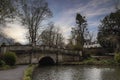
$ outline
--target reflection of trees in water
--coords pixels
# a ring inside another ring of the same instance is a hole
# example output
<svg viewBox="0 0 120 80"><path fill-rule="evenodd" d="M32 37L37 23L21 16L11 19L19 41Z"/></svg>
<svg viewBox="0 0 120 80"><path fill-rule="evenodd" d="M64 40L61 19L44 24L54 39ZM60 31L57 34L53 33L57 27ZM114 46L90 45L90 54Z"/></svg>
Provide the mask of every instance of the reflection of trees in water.
<svg viewBox="0 0 120 80"><path fill-rule="evenodd" d="M102 80L120 80L120 76L119 78L120 72L120 68L116 67L112 68L105 68L103 69L101 74Z"/></svg>
<svg viewBox="0 0 120 80"><path fill-rule="evenodd" d="M120 68L118 67L119 68L115 67L109 67L105 68L107 67L87 66L72 66L68 65L70 66L52 66L40 67L38 68L34 71L33 80L42 80L42 79L46 80L50 79L48 80L120 80L120 76L119 78L120 72Z"/></svg>

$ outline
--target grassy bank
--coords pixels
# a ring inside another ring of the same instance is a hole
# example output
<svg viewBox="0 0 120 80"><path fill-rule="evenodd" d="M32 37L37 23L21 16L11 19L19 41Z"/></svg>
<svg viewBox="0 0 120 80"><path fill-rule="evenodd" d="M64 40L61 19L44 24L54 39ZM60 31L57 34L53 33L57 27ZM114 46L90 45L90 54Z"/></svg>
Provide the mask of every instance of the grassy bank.
<svg viewBox="0 0 120 80"><path fill-rule="evenodd" d="M91 58L78 62L64 62L63 65L102 65L100 66L105 65L116 65L114 66L119 65L120 65L120 64L115 62L114 59L107 59L99 60L92 58Z"/></svg>
<svg viewBox="0 0 120 80"><path fill-rule="evenodd" d="M24 71L24 75L23 80L31 80L32 79L32 75L33 71L36 66L37 65L29 65L27 69Z"/></svg>
<svg viewBox="0 0 120 80"><path fill-rule="evenodd" d="M0 69L1 70L6 70L16 68L16 66L15 66L3 65L5 66L1 66Z"/></svg>

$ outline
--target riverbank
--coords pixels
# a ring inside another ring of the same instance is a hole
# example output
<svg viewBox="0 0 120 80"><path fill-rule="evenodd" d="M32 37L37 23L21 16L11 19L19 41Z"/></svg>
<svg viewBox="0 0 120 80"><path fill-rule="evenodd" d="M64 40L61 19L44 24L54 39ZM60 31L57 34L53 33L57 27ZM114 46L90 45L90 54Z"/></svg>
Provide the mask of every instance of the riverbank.
<svg viewBox="0 0 120 80"><path fill-rule="evenodd" d="M60 64L57 65L59 66L60 65L64 66L67 65L71 66L69 65L79 65L77 66L82 65L87 65L100 66L117 66L115 65L119 66L120 64L117 63L113 60L115 59L104 59L100 60L92 58L91 58L78 62L64 62ZM23 80L32 80L32 77L34 69L38 66L36 65L29 65L25 71L24 70L24 75ZM53 65L53 67L54 67L54 66Z"/></svg>
<svg viewBox="0 0 120 80"><path fill-rule="evenodd" d="M120 65L120 63L115 62L114 59L108 59L98 60L93 58L89 58L91 59L87 59L79 62L63 62L62 65L101 65L99 66L105 65L103 66L108 65L114 66L119 65Z"/></svg>
<svg viewBox="0 0 120 80"><path fill-rule="evenodd" d="M0 71L3 70L7 70L17 68L17 66L13 66L5 65L0 67Z"/></svg>
<svg viewBox="0 0 120 80"><path fill-rule="evenodd" d="M25 69L24 73L23 80L32 80L32 75L33 71L36 66L37 65L30 65Z"/></svg>

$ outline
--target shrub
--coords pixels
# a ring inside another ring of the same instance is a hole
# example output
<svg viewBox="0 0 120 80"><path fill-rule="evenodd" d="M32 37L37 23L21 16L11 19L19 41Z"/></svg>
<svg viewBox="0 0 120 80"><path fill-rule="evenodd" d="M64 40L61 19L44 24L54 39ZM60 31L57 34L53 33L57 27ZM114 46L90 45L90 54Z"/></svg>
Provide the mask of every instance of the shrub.
<svg viewBox="0 0 120 80"><path fill-rule="evenodd" d="M84 64L91 65L95 64L96 60L92 58L86 60L85 59Z"/></svg>
<svg viewBox="0 0 120 80"><path fill-rule="evenodd" d="M4 54L4 60L6 64L11 66L15 65L16 61L16 54L13 52L8 52Z"/></svg>
<svg viewBox="0 0 120 80"><path fill-rule="evenodd" d="M9 65L5 65L1 68L4 70L10 69L10 66Z"/></svg>
<svg viewBox="0 0 120 80"><path fill-rule="evenodd" d="M111 64L107 61L109 60L104 60L104 59L99 62L101 65L106 65Z"/></svg>
<svg viewBox="0 0 120 80"><path fill-rule="evenodd" d="M4 66L5 64L6 63L2 60L0 60L0 67Z"/></svg>
<svg viewBox="0 0 120 80"><path fill-rule="evenodd" d="M120 52L118 53L116 53L114 58L117 63L120 63Z"/></svg>

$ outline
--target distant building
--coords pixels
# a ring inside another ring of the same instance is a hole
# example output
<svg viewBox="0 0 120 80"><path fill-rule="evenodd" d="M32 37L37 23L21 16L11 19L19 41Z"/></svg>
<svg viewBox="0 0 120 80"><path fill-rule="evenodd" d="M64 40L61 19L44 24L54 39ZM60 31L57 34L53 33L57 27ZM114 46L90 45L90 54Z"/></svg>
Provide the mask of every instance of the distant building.
<svg viewBox="0 0 120 80"><path fill-rule="evenodd" d="M90 40L86 40L86 42L84 44L84 48L90 48L101 47L99 43L98 42L98 41L91 42Z"/></svg>

